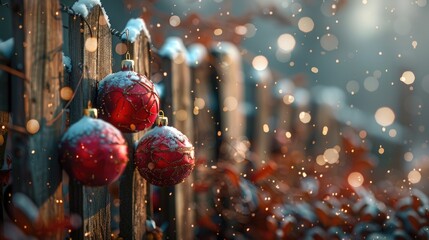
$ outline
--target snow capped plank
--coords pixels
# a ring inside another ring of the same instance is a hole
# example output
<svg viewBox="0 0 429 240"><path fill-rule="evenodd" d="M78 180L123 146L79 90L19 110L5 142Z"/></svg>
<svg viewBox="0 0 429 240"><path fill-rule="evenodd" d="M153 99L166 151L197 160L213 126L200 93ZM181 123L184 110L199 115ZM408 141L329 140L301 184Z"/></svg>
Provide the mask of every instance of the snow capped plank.
<svg viewBox="0 0 429 240"><path fill-rule="evenodd" d="M11 57L13 49L14 43L14 39L12 38L9 39L5 41L1 41L0 39L0 58L5 57L3 58L9 59Z"/></svg>
<svg viewBox="0 0 429 240"><path fill-rule="evenodd" d="M70 57L64 55L64 53L62 53L62 60L65 70L70 73L72 70L72 65Z"/></svg>
<svg viewBox="0 0 429 240"><path fill-rule="evenodd" d="M180 53L184 53L186 57L187 53L187 51L182 40L178 37L168 37L165 41L164 45L161 48L158 53L162 57L166 57L172 59L176 58Z"/></svg>
<svg viewBox="0 0 429 240"><path fill-rule="evenodd" d="M198 65L205 59L208 57L208 52L205 46L201 44L195 43L197 44L193 44L188 47L188 56L187 60L188 64L192 67L194 67Z"/></svg>
<svg viewBox="0 0 429 240"><path fill-rule="evenodd" d="M232 59L232 61L241 61L241 55L237 46L232 43L228 42L220 42L211 48L211 51L215 54L223 55L228 54Z"/></svg>
<svg viewBox="0 0 429 240"><path fill-rule="evenodd" d="M122 40L127 40L131 42L132 43L136 41L138 37L141 33L142 32L148 37L149 41L151 41L151 37L145 23L143 19L139 18L133 18L128 21L126 26L124 30L122 32ZM128 29L128 37L126 33Z"/></svg>
<svg viewBox="0 0 429 240"><path fill-rule="evenodd" d="M80 0L76 2L75 2L73 6L71 7L74 12L79 15L85 18L87 18L93 7L97 6L97 5L101 7L102 10L106 20L107 25L110 27L110 23L108 17L108 16L105 11L101 4L100 0Z"/></svg>

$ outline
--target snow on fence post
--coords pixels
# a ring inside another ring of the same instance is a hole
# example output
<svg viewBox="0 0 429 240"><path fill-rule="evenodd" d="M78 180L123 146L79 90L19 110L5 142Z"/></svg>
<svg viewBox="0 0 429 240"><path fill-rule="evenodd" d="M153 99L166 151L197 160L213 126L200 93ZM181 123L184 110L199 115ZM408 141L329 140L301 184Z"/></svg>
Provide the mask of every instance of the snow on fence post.
<svg viewBox="0 0 429 240"><path fill-rule="evenodd" d="M11 2L13 30L15 45L11 66L18 72L12 75L11 84L11 105L12 121L8 132L11 134L10 151L13 167L12 171L14 195L18 192L22 193L34 202L38 209L37 222L47 225L50 221L61 221L64 217L64 212L62 191L61 170L58 159L58 144L61 134L63 122L55 119L62 110L60 99L60 83L63 77L63 68L61 56L62 44L62 20L59 12L60 6L58 0L42 0L38 1L26 0L15 0ZM64 232L58 232L50 236L46 236L45 239L64 239Z"/></svg>
<svg viewBox="0 0 429 240"><path fill-rule="evenodd" d="M147 184L145 180L139 173L135 166L133 157L134 155L134 144L143 136L146 131L142 131L137 133L124 134L129 146L129 162L120 180L120 237L127 239L142 239L146 231L146 221L147 215L146 210L147 198L151 197L147 195ZM150 47L150 36L147 30L143 19L139 18L129 20L123 32L122 39L123 43L127 46L131 59L135 61L134 71L138 73L146 75L149 80L151 76L150 61L151 54Z"/></svg>
<svg viewBox="0 0 429 240"><path fill-rule="evenodd" d="M176 37L168 37L158 53L162 59L162 71L165 77L162 82L165 90L161 98L161 108L168 117L172 118L171 125L176 128L188 137L191 143L193 143L193 122L192 111L193 105L191 99L191 81L190 70L187 61L187 52L181 39ZM168 222L169 225L165 234L172 239L193 239L194 235L194 209L193 190L191 185L193 181L192 173L184 182L179 184L174 187L163 188L161 195L161 206L163 214L163 220Z"/></svg>
<svg viewBox="0 0 429 240"><path fill-rule="evenodd" d="M111 73L111 34L108 19L98 0L90 1L81 1L75 3L72 8L78 15L70 16L69 21L69 51L72 64L71 85L76 94L70 106L70 120L71 124L77 122L83 115L83 111L87 106L89 100L95 105L96 95L97 83L107 75ZM77 213L82 216L83 224L81 228L72 232L71 237L74 239L110 239L110 224L111 220L110 213L110 195L107 186L99 187L85 187L75 181L71 180L69 185L70 193L70 213Z"/></svg>

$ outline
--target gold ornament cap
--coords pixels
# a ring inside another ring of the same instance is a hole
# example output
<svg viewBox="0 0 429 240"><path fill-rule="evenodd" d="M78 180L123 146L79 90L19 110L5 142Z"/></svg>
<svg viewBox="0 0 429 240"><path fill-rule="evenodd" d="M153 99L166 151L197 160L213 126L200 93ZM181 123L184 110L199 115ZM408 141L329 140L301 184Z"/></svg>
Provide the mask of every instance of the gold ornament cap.
<svg viewBox="0 0 429 240"><path fill-rule="evenodd" d="M84 109L84 115L92 118L98 118L98 112L96 108L92 108L92 104L91 101L88 101L88 108Z"/></svg>
<svg viewBox="0 0 429 240"><path fill-rule="evenodd" d="M130 54L128 51L126 54L126 59L124 60L122 60L121 65L121 69L124 71L128 70L129 71L134 71L134 61L130 59Z"/></svg>
<svg viewBox="0 0 429 240"><path fill-rule="evenodd" d="M158 114L158 116L156 122L157 126L167 126L168 124L168 117L165 117L164 113L161 109Z"/></svg>

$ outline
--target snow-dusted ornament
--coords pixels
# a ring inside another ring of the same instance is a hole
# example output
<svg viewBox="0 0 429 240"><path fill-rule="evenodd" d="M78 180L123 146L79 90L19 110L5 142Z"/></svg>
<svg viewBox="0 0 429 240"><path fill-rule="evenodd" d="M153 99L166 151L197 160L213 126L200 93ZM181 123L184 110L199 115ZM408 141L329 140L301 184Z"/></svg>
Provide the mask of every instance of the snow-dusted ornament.
<svg viewBox="0 0 429 240"><path fill-rule="evenodd" d="M110 123L123 132L136 132L144 130L152 126L157 117L159 109L159 96L155 89L153 82L149 80L146 76L134 72L134 61L129 59L129 53L127 53L127 59L122 61L122 71L111 74L107 76L99 83L98 92L98 104L100 112L100 118Z"/></svg>
<svg viewBox="0 0 429 240"><path fill-rule="evenodd" d="M100 119L92 118L97 116L97 110L92 108L85 109L85 116L71 126L63 136L60 143L60 161L65 171L74 179L87 186L99 186L106 185L118 179L123 172L129 159L127 155L128 151L127 145L120 131L110 124Z"/></svg>
<svg viewBox="0 0 429 240"><path fill-rule="evenodd" d="M160 110L160 114L157 120L157 126L146 133L140 140L137 146L134 159L137 167L140 173L149 183L159 186L170 186L180 183L190 175L195 165L194 148L185 135L173 127L167 126L168 120Z"/></svg>

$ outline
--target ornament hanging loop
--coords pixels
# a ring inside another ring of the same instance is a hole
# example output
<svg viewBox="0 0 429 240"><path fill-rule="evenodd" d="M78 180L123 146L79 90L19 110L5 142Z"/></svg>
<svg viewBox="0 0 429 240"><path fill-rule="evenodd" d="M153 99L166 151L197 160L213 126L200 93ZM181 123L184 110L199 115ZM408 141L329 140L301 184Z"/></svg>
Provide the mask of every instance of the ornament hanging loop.
<svg viewBox="0 0 429 240"><path fill-rule="evenodd" d="M168 118L166 117L165 116L163 111L161 109L158 114L158 116L156 122L157 126L167 126L168 124Z"/></svg>
<svg viewBox="0 0 429 240"><path fill-rule="evenodd" d="M131 56L129 51L130 47L129 33L129 29L127 28L125 31L127 42L126 47L127 45L127 51L125 55L125 60L122 60L121 65L122 72L123 71L134 71L134 62L135 61L131 60Z"/></svg>
<svg viewBox="0 0 429 240"><path fill-rule="evenodd" d="M90 101L88 101L88 106L85 110L84 108L84 115L92 118L98 118L98 112L96 108L92 108L92 102Z"/></svg>

